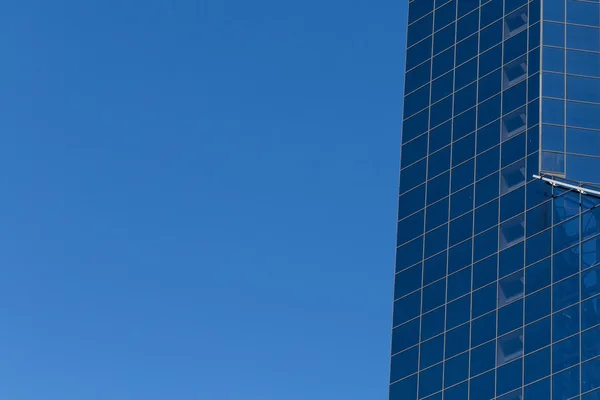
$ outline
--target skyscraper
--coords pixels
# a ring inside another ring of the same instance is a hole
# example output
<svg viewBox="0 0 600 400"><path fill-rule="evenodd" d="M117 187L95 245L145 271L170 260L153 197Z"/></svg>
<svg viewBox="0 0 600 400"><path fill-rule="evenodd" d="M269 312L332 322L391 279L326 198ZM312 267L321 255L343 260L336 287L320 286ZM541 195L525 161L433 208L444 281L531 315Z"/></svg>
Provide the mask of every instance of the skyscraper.
<svg viewBox="0 0 600 400"><path fill-rule="evenodd" d="M390 400L432 399L463 400L517 399L534 400L600 400L600 2L575 0L413 0L409 2L393 322Z"/></svg>

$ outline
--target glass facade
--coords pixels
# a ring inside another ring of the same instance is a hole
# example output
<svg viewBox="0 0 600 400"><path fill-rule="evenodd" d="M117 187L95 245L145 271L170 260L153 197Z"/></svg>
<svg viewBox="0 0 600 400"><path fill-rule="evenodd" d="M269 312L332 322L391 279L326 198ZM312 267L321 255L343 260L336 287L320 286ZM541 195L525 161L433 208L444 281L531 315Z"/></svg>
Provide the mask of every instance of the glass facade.
<svg viewBox="0 0 600 400"><path fill-rule="evenodd" d="M600 400L600 198L593 183L600 183L600 79L600 33L600 2L573 0L414 0L409 2L406 68L391 357L390 400L430 399L435 400L523 400Z"/></svg>

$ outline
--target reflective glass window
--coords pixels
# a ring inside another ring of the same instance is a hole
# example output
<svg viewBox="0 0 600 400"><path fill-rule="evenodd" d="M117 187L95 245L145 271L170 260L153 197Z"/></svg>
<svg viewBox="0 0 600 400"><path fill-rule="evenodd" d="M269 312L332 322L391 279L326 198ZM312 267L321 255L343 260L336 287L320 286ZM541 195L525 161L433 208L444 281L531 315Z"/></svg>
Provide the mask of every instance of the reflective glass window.
<svg viewBox="0 0 600 400"><path fill-rule="evenodd" d="M491 284L473 292L473 308L472 310L473 318L480 316L495 309L497 301L496 294L496 284Z"/></svg>
<svg viewBox="0 0 600 400"><path fill-rule="evenodd" d="M548 22L544 24L544 44L552 46L564 47L565 37L565 28L564 24L560 23L554 23ZM575 39L568 38L567 41ZM569 37L571 34L569 30ZM572 47L571 45L567 47Z"/></svg>
<svg viewBox="0 0 600 400"><path fill-rule="evenodd" d="M448 225L446 224L429 232L425 236L425 257L428 257L438 253L446 247L448 230Z"/></svg>
<svg viewBox="0 0 600 400"><path fill-rule="evenodd" d="M596 327L586 331L582 332L581 336L582 358L582 362L600 355L600 327Z"/></svg>
<svg viewBox="0 0 600 400"><path fill-rule="evenodd" d="M473 199L473 185L455 193L451 197L451 206L450 215L452 219L459 216L472 209Z"/></svg>
<svg viewBox="0 0 600 400"><path fill-rule="evenodd" d="M476 160L476 179L480 179L489 175L494 172L498 170L500 165L500 148L501 147L497 146L479 155Z"/></svg>
<svg viewBox="0 0 600 400"><path fill-rule="evenodd" d="M526 30L508 39L504 43L504 47L503 62L507 63L513 60L522 55L527 53L527 46L528 36Z"/></svg>
<svg viewBox="0 0 600 400"><path fill-rule="evenodd" d="M550 399L550 384L551 382L549 378L548 378L527 386L524 389L524 398L527 400L546 399Z"/></svg>
<svg viewBox="0 0 600 400"><path fill-rule="evenodd" d="M448 301L451 301L463 295L468 293L471 289L471 266L460 271L448 276Z"/></svg>
<svg viewBox="0 0 600 400"><path fill-rule="evenodd" d="M555 282L561 280L578 272L579 270L579 246L574 246L553 256L553 281Z"/></svg>
<svg viewBox="0 0 600 400"><path fill-rule="evenodd" d="M451 120L445 123L430 131L429 136L429 152L432 153L446 146L451 142L452 130L452 125Z"/></svg>
<svg viewBox="0 0 600 400"><path fill-rule="evenodd" d="M565 5L564 0L545 0L544 4L544 8L543 13L544 11L543 20L557 21L561 22L565 20Z"/></svg>
<svg viewBox="0 0 600 400"><path fill-rule="evenodd" d="M454 66L454 47L452 47L434 56L432 66L432 78L434 79L442 75L451 70ZM431 51L431 42L430 44L429 51Z"/></svg>
<svg viewBox="0 0 600 400"><path fill-rule="evenodd" d="M596 79L577 76L567 75L567 99L576 100L596 103L600 102L600 80Z"/></svg>
<svg viewBox="0 0 600 400"><path fill-rule="evenodd" d="M502 306L511 302L519 299L523 297L524 293L524 271L522 270L505 277L499 281L498 288L498 298L499 306ZM521 265L523 264L522 255L520 263Z"/></svg>
<svg viewBox="0 0 600 400"><path fill-rule="evenodd" d="M550 255L551 249L550 250L551 238L551 230L547 230L530 238L526 239L526 264L532 264Z"/></svg>
<svg viewBox="0 0 600 400"><path fill-rule="evenodd" d="M533 294L526 297L525 306L525 322L529 323L551 314L551 292L550 288L546 288Z"/></svg>
<svg viewBox="0 0 600 400"><path fill-rule="evenodd" d="M401 165L403 168L421 159L427 155L427 149L428 135L422 135L414 140L404 145L402 150Z"/></svg>
<svg viewBox="0 0 600 400"><path fill-rule="evenodd" d="M435 127L446 121L451 118L452 112L452 96L451 96L431 106L430 117L430 121L431 127Z"/></svg>
<svg viewBox="0 0 600 400"><path fill-rule="evenodd" d="M479 1L477 0L458 0L458 17L465 15L473 10L475 10L479 5Z"/></svg>
<svg viewBox="0 0 600 400"><path fill-rule="evenodd" d="M573 304L579 300L579 276L574 276L572 277L554 284L552 287L553 291L553 310L558 310Z"/></svg>
<svg viewBox="0 0 600 400"><path fill-rule="evenodd" d="M508 392L522 385L522 377L523 373L522 368L522 359L520 359L511 363L498 368L497 373L497 394L503 394Z"/></svg>
<svg viewBox="0 0 600 400"><path fill-rule="evenodd" d="M554 233L554 251L558 252L576 243L579 239L579 218L572 218L571 220L567 221L555 226L553 229Z"/></svg>
<svg viewBox="0 0 600 400"><path fill-rule="evenodd" d="M457 271L470 264L472 256L472 241L468 240L450 248L449 250L448 273L452 273Z"/></svg>
<svg viewBox="0 0 600 400"><path fill-rule="evenodd" d="M413 373L417 372L418 360L418 347L413 348L393 356L391 360L391 382L401 379Z"/></svg>
<svg viewBox="0 0 600 400"><path fill-rule="evenodd" d="M444 399L449 400L460 400L464 399L468 397L468 382L464 382L464 383L450 388L444 391ZM435 399L430 399L433 400Z"/></svg>
<svg viewBox="0 0 600 400"><path fill-rule="evenodd" d="M543 149L548 150L562 152L564 151L565 139L565 132L563 126L549 125L544 124L542 130L543 128L542 139L542 145Z"/></svg>
<svg viewBox="0 0 600 400"><path fill-rule="evenodd" d="M455 192L459 190L464 188L473 183L474 177L474 160L470 160L452 169L451 174L451 184L452 192Z"/></svg>
<svg viewBox="0 0 600 400"><path fill-rule="evenodd" d="M501 278L510 274L518 270L523 268L524 258L524 243L519 243L504 250L500 252L499 257L499 277Z"/></svg>
<svg viewBox="0 0 600 400"><path fill-rule="evenodd" d="M438 78L432 82L431 91L431 102L434 103L451 94L453 90L453 74L454 73L450 72Z"/></svg>
<svg viewBox="0 0 600 400"><path fill-rule="evenodd" d="M525 131L526 127L526 109L523 107L506 115L502 120L502 137L504 141L515 136ZM515 161L525 154L525 143L520 143L525 141L525 136L514 142L510 141L503 144L504 147L508 147L505 152L503 148L502 165L505 166Z"/></svg>
<svg viewBox="0 0 600 400"><path fill-rule="evenodd" d="M452 24L442 29L434 34L433 49L433 55L437 54L451 46L453 46L455 42L455 24Z"/></svg>
<svg viewBox="0 0 600 400"><path fill-rule="evenodd" d="M471 332L472 336L472 345L473 347L486 342L494 338L496 334L496 313L492 312L476 319L472 320L472 328Z"/></svg>
<svg viewBox="0 0 600 400"><path fill-rule="evenodd" d="M408 167L401 171L400 184L400 193L403 193L415 187L424 181L425 177L426 168L426 164L425 160L423 160Z"/></svg>
<svg viewBox="0 0 600 400"><path fill-rule="evenodd" d="M474 261L478 261L496 252L498 248L498 228L493 228L474 237Z"/></svg>
<svg viewBox="0 0 600 400"><path fill-rule="evenodd" d="M567 50L567 73L585 75L589 76L600 77L600 58L598 54L573 50Z"/></svg>
<svg viewBox="0 0 600 400"><path fill-rule="evenodd" d="M473 82L477 79L477 59L468 62L457 68L455 72L456 76L455 78L456 84L456 90L460 89Z"/></svg>
<svg viewBox="0 0 600 400"><path fill-rule="evenodd" d="M480 52L483 52L488 49L502 42L503 30L503 25L502 20L500 20L481 30L480 37Z"/></svg>
<svg viewBox="0 0 600 400"><path fill-rule="evenodd" d="M441 307L431 312L422 315L421 340L425 340L443 332L444 328L445 311L445 307Z"/></svg>
<svg viewBox="0 0 600 400"><path fill-rule="evenodd" d="M459 164L473 157L475 153L475 134L472 134L458 141L454 142L452 152L452 164L455 165Z"/></svg>
<svg viewBox="0 0 600 400"><path fill-rule="evenodd" d="M488 400L494 398L495 380L495 374L493 370L489 372L474 378L469 382L470 386L471 400Z"/></svg>
<svg viewBox="0 0 600 400"><path fill-rule="evenodd" d="M595 156L600 156L600 131L596 131L572 128L567 128L566 139L567 152L592 155Z"/></svg>
<svg viewBox="0 0 600 400"><path fill-rule="evenodd" d="M552 347L552 368L554 372L559 371L579 363L580 355L579 334L572 337L554 344Z"/></svg>
<svg viewBox="0 0 600 400"><path fill-rule="evenodd" d="M565 98L565 79L563 74L547 73L543 73L543 82L542 87L544 96L549 97L561 98Z"/></svg>
<svg viewBox="0 0 600 400"><path fill-rule="evenodd" d="M498 224L498 200L495 200L475 210L475 235Z"/></svg>
<svg viewBox="0 0 600 400"><path fill-rule="evenodd" d="M581 368L582 382L582 390L587 391L595 389L600 387L600 357L593 360L583 364Z"/></svg>
<svg viewBox="0 0 600 400"><path fill-rule="evenodd" d="M456 4L455 0L452 0L441 7L435 10L435 29L436 31L444 27L456 19Z"/></svg>
<svg viewBox="0 0 600 400"><path fill-rule="evenodd" d="M450 199L446 198L433 204L427 208L426 213L426 232L441 225L448 220L448 212L449 200Z"/></svg>
<svg viewBox="0 0 600 400"><path fill-rule="evenodd" d="M420 263L416 265L397 274L396 273L395 280L394 293L395 299L399 298L418 289L421 285L422 275L422 267Z"/></svg>
<svg viewBox="0 0 600 400"><path fill-rule="evenodd" d="M553 342L559 341L578 332L579 328L579 306L576 305L555 313L552 317L553 328L552 333L552 338Z"/></svg>
<svg viewBox="0 0 600 400"><path fill-rule="evenodd" d="M428 15L412 24L408 26L407 31L407 46L409 47L432 34L433 24L433 14L428 14Z"/></svg>
<svg viewBox="0 0 600 400"><path fill-rule="evenodd" d="M600 9L598 3L589 2L583 2L575 0L567 0L567 11L566 22L581 25L600 26Z"/></svg>
<svg viewBox="0 0 600 400"><path fill-rule="evenodd" d="M442 389L443 369L443 364L438 365L425 370L421 371L419 375L419 398L427 396L441 390Z"/></svg>
<svg viewBox="0 0 600 400"><path fill-rule="evenodd" d="M479 59L479 76L482 77L502 66L502 45L498 45L493 48L487 51L480 54Z"/></svg>
<svg viewBox="0 0 600 400"><path fill-rule="evenodd" d="M492 282L497 279L498 275L498 259L497 255L493 255L474 264L473 269L473 285L474 289L479 288Z"/></svg>
<svg viewBox="0 0 600 400"><path fill-rule="evenodd" d="M430 204L435 202L449 195L449 180L450 176L449 172L447 172L427 182L427 203Z"/></svg>
<svg viewBox="0 0 600 400"><path fill-rule="evenodd" d="M444 336L440 335L430 340L421 343L420 352L420 368L425 369L437 363L442 361L444 353Z"/></svg>
<svg viewBox="0 0 600 400"><path fill-rule="evenodd" d="M525 184L526 177L525 172L525 160L523 159L508 166L501 171L501 193L503 194L522 186Z"/></svg>
<svg viewBox="0 0 600 400"><path fill-rule="evenodd" d="M581 295L582 299L586 299L590 297L594 296L600 293L600 266L589 269L581 273L581 288L582 292Z"/></svg>
<svg viewBox="0 0 600 400"><path fill-rule="evenodd" d="M423 238L421 237L403 245L397 248L396 255L396 272L400 272L408 267L413 265L421 260L422 256L423 248Z"/></svg>
<svg viewBox="0 0 600 400"><path fill-rule="evenodd" d="M512 111L522 106L526 103L527 97L527 86L525 81L519 84L512 87L506 90L503 94L503 106L502 104L504 114Z"/></svg>
<svg viewBox="0 0 600 400"><path fill-rule="evenodd" d="M456 92L454 98L454 115L459 114L476 105L477 91L477 85L478 84L474 83Z"/></svg>
<svg viewBox="0 0 600 400"><path fill-rule="evenodd" d="M600 297L594 297L585 301L581 303L582 329L586 329L600 324Z"/></svg>
<svg viewBox="0 0 600 400"><path fill-rule="evenodd" d="M434 153L429 155L428 164L428 178L434 177L446 171L450 168L450 162L451 150L449 146L448 146Z"/></svg>
<svg viewBox="0 0 600 400"><path fill-rule="evenodd" d="M524 214L520 214L520 215L510 219L500 224L500 248L501 250L511 246L523 240L525 236L525 219ZM502 265L501 267L501 275L502 273Z"/></svg>
<svg viewBox="0 0 600 400"><path fill-rule="evenodd" d="M500 121L496 121L492 123L481 128L477 132L477 153L483 152L490 148L496 145L500 142Z"/></svg>
<svg viewBox="0 0 600 400"><path fill-rule="evenodd" d="M433 6L434 4L433 0L416 0L409 3L409 10L408 23L411 23L424 16L433 10Z"/></svg>
<svg viewBox="0 0 600 400"><path fill-rule="evenodd" d="M598 28L573 25L567 25L567 33L566 37L567 41L567 47L573 49L577 49L593 51L600 51L600 32ZM543 29L547 29L546 24Z"/></svg>
<svg viewBox="0 0 600 400"><path fill-rule="evenodd" d="M552 318L548 317L529 325L525 326L525 353L527 354L546 346L550 344L551 324L551 319Z"/></svg>
<svg viewBox="0 0 600 400"><path fill-rule="evenodd" d="M428 61L406 73L405 86L405 92L408 93L413 91L420 87L429 82L430 78L431 68L431 63L432 62Z"/></svg>
<svg viewBox="0 0 600 400"><path fill-rule="evenodd" d="M457 140L474 131L476 126L476 108L471 109L455 117L453 121L453 132L454 140Z"/></svg>
<svg viewBox="0 0 600 400"><path fill-rule="evenodd" d="M579 366L571 368L553 376L552 379L553 397L556 399L568 399L579 394L580 380Z"/></svg>
<svg viewBox="0 0 600 400"><path fill-rule="evenodd" d="M421 301L421 292L416 292L394 302L394 309L393 314L394 326L399 325L419 315L420 311Z"/></svg>
<svg viewBox="0 0 600 400"><path fill-rule="evenodd" d="M403 143L404 143L415 138L421 134L426 132L428 128L429 109L427 109L405 120L403 124L402 135L402 139Z"/></svg>
<svg viewBox="0 0 600 400"><path fill-rule="evenodd" d="M482 127L495 120L500 117L501 105L501 95L497 95L493 97L478 105L478 127Z"/></svg>
<svg viewBox="0 0 600 400"><path fill-rule="evenodd" d="M456 47L456 65L459 65L469 60L477 55L478 45L478 34L475 34L457 44Z"/></svg>
<svg viewBox="0 0 600 400"><path fill-rule="evenodd" d="M582 270L595 265L600 262L600 237L597 236L596 238L583 242L582 247Z"/></svg>
<svg viewBox="0 0 600 400"><path fill-rule="evenodd" d="M550 359L551 357L549 348L545 348L535 353L528 355L524 360L524 376L525 384L528 384L544 377L550 375Z"/></svg>
<svg viewBox="0 0 600 400"><path fill-rule="evenodd" d="M446 334L446 340L445 357L450 358L458 354L465 352L469 347L469 334L470 324L465 324L453 329L449 330Z"/></svg>
<svg viewBox="0 0 600 400"><path fill-rule="evenodd" d="M447 253L446 251L424 261L424 272L423 283L426 285L440 279L446 275Z"/></svg>
<svg viewBox="0 0 600 400"><path fill-rule="evenodd" d="M423 300L422 311L427 312L432 310L444 304L445 300L446 292L446 280L444 279L428 285L423 288Z"/></svg>
<svg viewBox="0 0 600 400"><path fill-rule="evenodd" d="M498 334L501 335L505 333L509 332L523 325L523 304L522 300L519 300L501 308L498 311Z"/></svg>
<svg viewBox="0 0 600 400"><path fill-rule="evenodd" d="M448 303L447 308L447 319L446 323L448 328L452 328L461 324L469 320L470 316L471 295L466 296L452 302Z"/></svg>
<svg viewBox="0 0 600 400"><path fill-rule="evenodd" d="M491 0L483 5L481 8L481 27L484 27L497 20L502 17L503 9L503 1L499 0Z"/></svg>
<svg viewBox="0 0 600 400"><path fill-rule="evenodd" d="M420 320L417 318L405 324L399 326L393 329L392 338L392 354L397 353L415 345L419 342L420 326Z"/></svg>
<svg viewBox="0 0 600 400"><path fill-rule="evenodd" d="M399 214L398 218L401 219L419 210L424 206L425 190L425 185L422 185L404 194L399 197Z"/></svg>
<svg viewBox="0 0 600 400"><path fill-rule="evenodd" d="M444 386L447 387L454 385L467 379L468 378L469 364L469 356L468 352L448 360L445 363L445 373Z"/></svg>
<svg viewBox="0 0 600 400"><path fill-rule="evenodd" d="M399 222L398 224L397 247L421 235L423 231L424 211L422 210Z"/></svg>
<svg viewBox="0 0 600 400"><path fill-rule="evenodd" d="M563 49L556 48L550 47L543 47L543 61L544 59L543 67L545 71L564 72L564 58L565 54Z"/></svg>
<svg viewBox="0 0 600 400"><path fill-rule="evenodd" d="M549 258L532 265L526 269L526 293L528 294L536 291L550 285L551 281L551 262Z"/></svg>
<svg viewBox="0 0 600 400"><path fill-rule="evenodd" d="M428 38L407 49L406 60L406 69L408 70L420 64L430 58L432 45L432 37L428 37Z"/></svg>
<svg viewBox="0 0 600 400"><path fill-rule="evenodd" d="M502 70L498 69L482 78L479 83L479 97L478 101L481 102L501 92L502 86Z"/></svg>
<svg viewBox="0 0 600 400"><path fill-rule="evenodd" d="M479 17L478 12L471 12L463 18L459 19L457 23L457 42L469 36L477 31L479 26Z"/></svg>
<svg viewBox="0 0 600 400"><path fill-rule="evenodd" d="M470 375L472 376L480 374L494 368L496 361L496 342L491 342L482 346L475 348L471 350L471 371Z"/></svg>
<svg viewBox="0 0 600 400"><path fill-rule="evenodd" d="M499 173L495 173L477 182L475 186L476 194L476 206L482 205L495 198L499 196Z"/></svg>
<svg viewBox="0 0 600 400"><path fill-rule="evenodd" d="M509 219L524 211L525 207L525 191L523 187L510 192L500 198L500 217L501 221Z"/></svg>

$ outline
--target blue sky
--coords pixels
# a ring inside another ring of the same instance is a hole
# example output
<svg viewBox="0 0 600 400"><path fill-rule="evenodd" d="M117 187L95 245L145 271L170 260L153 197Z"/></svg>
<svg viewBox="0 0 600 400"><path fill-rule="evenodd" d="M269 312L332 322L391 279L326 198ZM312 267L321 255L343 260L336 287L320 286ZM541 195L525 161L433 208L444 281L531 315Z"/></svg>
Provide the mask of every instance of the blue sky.
<svg viewBox="0 0 600 400"><path fill-rule="evenodd" d="M353 1L129 0L75 1L7 0L0 7L0 188L0 398L14 400L248 399L277 400L385 399L387 391L401 107L405 4L397 1Z"/></svg>

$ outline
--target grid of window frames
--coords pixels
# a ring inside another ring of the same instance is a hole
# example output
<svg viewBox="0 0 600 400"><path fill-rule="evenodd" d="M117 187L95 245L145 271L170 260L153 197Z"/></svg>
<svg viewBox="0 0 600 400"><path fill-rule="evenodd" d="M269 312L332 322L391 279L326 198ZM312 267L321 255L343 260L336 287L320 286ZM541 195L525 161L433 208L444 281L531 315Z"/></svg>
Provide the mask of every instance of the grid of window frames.
<svg viewBox="0 0 600 400"><path fill-rule="evenodd" d="M545 0L543 9L542 88L543 102L542 119L543 123L541 161L543 170L554 175L566 176L569 180L600 183L600 4L596 2L572 0Z"/></svg>
<svg viewBox="0 0 600 400"><path fill-rule="evenodd" d="M540 79L540 35L543 30L544 42L550 33L540 28L540 3L514 0L476 2L472 0L415 0L410 2L399 208L390 394L390 400L431 399L463 400L564 399L600 400L600 265L600 199L551 186L531 176L539 172L539 161L546 158L539 153L540 81L546 89L548 78ZM543 137L543 150L561 152L547 147ZM551 122L544 119L544 135ZM565 101L565 95L548 99Z"/></svg>

